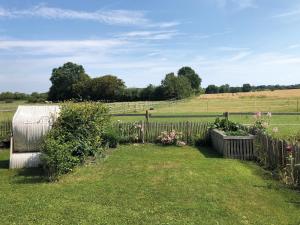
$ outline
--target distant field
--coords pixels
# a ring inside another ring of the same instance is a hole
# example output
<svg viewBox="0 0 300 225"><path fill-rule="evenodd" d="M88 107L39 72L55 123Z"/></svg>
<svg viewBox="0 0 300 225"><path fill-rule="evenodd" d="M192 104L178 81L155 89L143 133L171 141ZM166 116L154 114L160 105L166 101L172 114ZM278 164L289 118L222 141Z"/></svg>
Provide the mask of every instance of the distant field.
<svg viewBox="0 0 300 225"><path fill-rule="evenodd" d="M296 89L294 90L284 90L240 93L212 94L199 96L180 101L161 101L155 102L151 101L145 102L130 102L112 103L108 104L112 113L145 113L146 109L154 108L149 113L156 115L180 115L211 114L221 114L226 111L231 112L255 112L259 111L282 112L300 112L300 89ZM290 135L294 135L300 132L300 116L273 116L271 120L271 129L274 127L278 127L279 131L278 135L282 137ZM151 121L169 122L184 121L214 121L215 118L151 118ZM14 103L8 103L0 102L0 110L16 110L17 106L23 104L27 104L23 101L15 101ZM230 119L246 124L250 124L253 123L253 116L230 116ZM134 117L114 117L114 120L131 121L145 120L145 116L136 116ZM0 121L4 119L12 118L13 112L0 113Z"/></svg>
<svg viewBox="0 0 300 225"><path fill-rule="evenodd" d="M210 94L201 95L199 98L204 99L222 99L231 98L229 99L238 98L297 98L295 99L300 98L300 89L292 89L288 90L281 90L269 91L249 92L230 93Z"/></svg>

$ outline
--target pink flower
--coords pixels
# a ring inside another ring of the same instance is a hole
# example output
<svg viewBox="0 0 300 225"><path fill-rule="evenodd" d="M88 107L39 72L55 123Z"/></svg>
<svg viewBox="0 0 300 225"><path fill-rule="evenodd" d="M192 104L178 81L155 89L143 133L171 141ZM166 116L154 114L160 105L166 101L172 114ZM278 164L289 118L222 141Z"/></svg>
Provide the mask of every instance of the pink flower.
<svg viewBox="0 0 300 225"><path fill-rule="evenodd" d="M257 112L254 114L254 118L257 119L261 118L262 115L261 112Z"/></svg>
<svg viewBox="0 0 300 225"><path fill-rule="evenodd" d="M293 151L293 147L290 145L289 144L286 148L286 151L289 152L287 153L291 155Z"/></svg>

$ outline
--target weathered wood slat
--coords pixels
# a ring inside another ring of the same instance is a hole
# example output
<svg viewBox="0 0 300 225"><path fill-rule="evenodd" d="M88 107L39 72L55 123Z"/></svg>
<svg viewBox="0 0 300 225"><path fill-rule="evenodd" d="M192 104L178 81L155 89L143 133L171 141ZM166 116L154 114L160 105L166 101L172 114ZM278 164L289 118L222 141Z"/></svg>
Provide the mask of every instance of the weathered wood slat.
<svg viewBox="0 0 300 225"><path fill-rule="evenodd" d="M253 135L245 136L227 136L222 132L215 129L211 131L211 137L214 149L215 149L226 158L231 158L243 160L249 160L253 158L254 158L254 153L253 149L254 147L253 143L255 138Z"/></svg>
<svg viewBox="0 0 300 225"><path fill-rule="evenodd" d="M115 127L119 129L122 136L129 136L138 135L138 139L137 141L141 142L145 142L152 143L156 141L158 136L165 131L171 132L170 131L174 130L178 132L182 132L183 138L184 141L190 144L195 136L196 136L204 140L208 137L208 123L186 122L170 123L148 122L142 122L136 123L117 123ZM137 128L135 127L141 127L144 129Z"/></svg>

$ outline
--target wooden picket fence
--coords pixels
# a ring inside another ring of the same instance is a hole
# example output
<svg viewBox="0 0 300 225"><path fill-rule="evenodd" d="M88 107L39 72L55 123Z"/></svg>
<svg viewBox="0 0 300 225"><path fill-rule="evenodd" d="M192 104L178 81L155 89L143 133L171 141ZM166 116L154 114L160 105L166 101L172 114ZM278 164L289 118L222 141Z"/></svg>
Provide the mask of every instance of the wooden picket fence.
<svg viewBox="0 0 300 225"><path fill-rule="evenodd" d="M300 186L300 142L291 142L271 137L271 136L261 132L257 132L255 140L255 149L256 159L268 169L281 171L281 179L288 184L298 186Z"/></svg>
<svg viewBox="0 0 300 225"><path fill-rule="evenodd" d="M12 130L12 124L10 120L6 120L4 121L0 121L0 142L4 141L8 141L10 138L10 137Z"/></svg>
<svg viewBox="0 0 300 225"><path fill-rule="evenodd" d="M262 160L266 167L273 169L277 168L284 167L289 163L287 159L288 157L288 148L290 148L290 154L292 154L292 159L293 157L295 166L300 166L300 143L296 142L292 143L285 140L274 138L266 134L260 132L256 134L256 157Z"/></svg>
<svg viewBox="0 0 300 225"><path fill-rule="evenodd" d="M162 132L167 131L169 132L173 130L177 132L182 132L182 140L188 144L192 143L194 136L204 141L208 139L208 131L209 123L201 122L180 122L172 123L150 122L146 122L142 121L135 123L116 123L114 126L120 130L121 136L126 137L133 137L138 142L152 143L156 142L158 137Z"/></svg>

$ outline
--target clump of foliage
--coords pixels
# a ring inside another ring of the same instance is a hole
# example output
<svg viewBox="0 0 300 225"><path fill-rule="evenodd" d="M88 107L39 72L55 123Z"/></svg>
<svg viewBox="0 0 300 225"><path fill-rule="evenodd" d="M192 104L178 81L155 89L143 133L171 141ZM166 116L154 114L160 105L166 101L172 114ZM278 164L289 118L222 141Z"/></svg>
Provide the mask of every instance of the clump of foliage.
<svg viewBox="0 0 300 225"><path fill-rule="evenodd" d="M167 131L161 132L161 135L157 137L157 142L162 144L165 145L170 145L185 146L186 144L186 143L182 141L182 132L178 132L174 130L173 130L169 132Z"/></svg>
<svg viewBox="0 0 300 225"><path fill-rule="evenodd" d="M105 146L111 148L116 148L120 142L121 138L120 131L113 126L108 126L106 130L104 131L103 136L103 141L102 141Z"/></svg>
<svg viewBox="0 0 300 225"><path fill-rule="evenodd" d="M287 163L285 167L280 171L280 176L283 182L288 185L297 187L300 183L300 166L295 164L295 150L293 146L294 145L287 145L285 149L287 154L286 159Z"/></svg>
<svg viewBox="0 0 300 225"><path fill-rule="evenodd" d="M260 112L256 112L254 116L254 122L252 127L252 131L255 133L260 132L267 132L267 130L270 124L270 118L272 117L272 113L270 112L268 112L265 116ZM273 132L278 132L274 130L273 130Z"/></svg>
<svg viewBox="0 0 300 225"><path fill-rule="evenodd" d="M248 135L248 132L244 130L242 125L236 122L231 121L225 118L224 119L216 118L215 122L211 125L211 128L214 129L218 129L225 132L226 135L231 136L244 136Z"/></svg>
<svg viewBox="0 0 300 225"><path fill-rule="evenodd" d="M135 143L139 142L141 138L141 135L144 131L144 125L139 122L135 122L131 124L122 123L121 121L118 121L118 125L117 123L119 133L120 135L120 141L119 139L120 144Z"/></svg>
<svg viewBox="0 0 300 225"><path fill-rule="evenodd" d="M101 154L103 149L102 144L103 135L110 123L110 119L107 115L108 109L101 104L98 104L86 102L87 103L66 103L61 106L60 115L53 125L52 129L48 133L45 138L41 147L43 155L42 159L44 163L44 168L48 178L52 181L57 179L61 175L72 171L74 167L85 162L88 157L94 157Z"/></svg>
<svg viewBox="0 0 300 225"><path fill-rule="evenodd" d="M208 139L207 141L204 137L203 139L203 136L199 134L197 135L193 135L191 139L191 144L194 146L198 146L198 147L202 146L206 146L208 143Z"/></svg>

